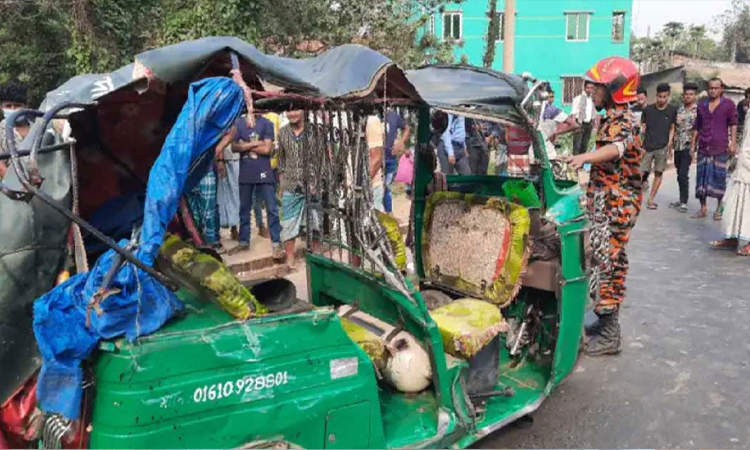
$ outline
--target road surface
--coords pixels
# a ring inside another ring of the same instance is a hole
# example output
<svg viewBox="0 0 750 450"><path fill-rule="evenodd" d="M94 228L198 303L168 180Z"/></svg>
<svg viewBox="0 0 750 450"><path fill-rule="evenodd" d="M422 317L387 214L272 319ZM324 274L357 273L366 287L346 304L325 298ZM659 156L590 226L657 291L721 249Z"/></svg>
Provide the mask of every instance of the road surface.
<svg viewBox="0 0 750 450"><path fill-rule="evenodd" d="M584 358L575 372L533 416L533 425L525 427L515 425L485 438L475 446L482 448L750 448L750 258L741 259L731 252L709 249L708 242L719 237L720 225L711 219L696 220L667 207L677 196L675 172L667 172L658 200L660 207L656 212L644 209L633 232L629 250L631 270L627 283L628 296L621 312L625 349L620 356L599 359ZM691 212L697 208L697 200L691 199Z"/></svg>

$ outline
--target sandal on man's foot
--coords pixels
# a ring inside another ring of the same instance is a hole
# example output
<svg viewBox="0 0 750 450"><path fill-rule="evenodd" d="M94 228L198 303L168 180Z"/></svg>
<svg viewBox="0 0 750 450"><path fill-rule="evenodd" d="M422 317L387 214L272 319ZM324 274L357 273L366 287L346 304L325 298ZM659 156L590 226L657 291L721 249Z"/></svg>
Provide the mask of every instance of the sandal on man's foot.
<svg viewBox="0 0 750 450"><path fill-rule="evenodd" d="M703 212L704 211L700 211L690 215L690 218L697 219L702 219L707 217L707 213Z"/></svg>
<svg viewBox="0 0 750 450"><path fill-rule="evenodd" d="M668 207L672 209L678 209L680 207L681 203L679 202L673 202L669 204Z"/></svg>
<svg viewBox="0 0 750 450"><path fill-rule="evenodd" d="M688 212L688 208L686 204L680 204L677 208L677 210L681 213L686 213Z"/></svg>
<svg viewBox="0 0 750 450"><path fill-rule="evenodd" d="M738 243L737 239L724 239L720 240L711 241L710 244L713 248L718 249L735 249Z"/></svg>
<svg viewBox="0 0 750 450"><path fill-rule="evenodd" d="M659 205L652 201L649 201L647 205L647 208L650 210L657 210Z"/></svg>
<svg viewBox="0 0 750 450"><path fill-rule="evenodd" d="M722 219L722 215L723 215L721 211L716 211L713 215L713 219L716 221L721 221Z"/></svg>
<svg viewBox="0 0 750 450"><path fill-rule="evenodd" d="M750 257L750 244L737 251L737 255L740 256L746 257Z"/></svg>

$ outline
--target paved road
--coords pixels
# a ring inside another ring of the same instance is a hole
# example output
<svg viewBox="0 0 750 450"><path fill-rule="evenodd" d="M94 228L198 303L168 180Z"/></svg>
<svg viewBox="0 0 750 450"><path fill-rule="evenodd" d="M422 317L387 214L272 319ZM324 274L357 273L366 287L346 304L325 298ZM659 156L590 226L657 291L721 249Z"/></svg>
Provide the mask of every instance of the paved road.
<svg viewBox="0 0 750 450"><path fill-rule="evenodd" d="M512 426L477 443L483 448L750 448L750 263L750 259L740 259L730 252L711 250L706 243L719 236L719 224L711 220L695 220L666 207L677 196L675 173L665 173L666 182L658 199L659 211L643 211L633 233L629 249L631 274L627 282L628 297L622 311L624 350L620 356L601 359L582 359L577 372L533 415L534 423L529 427ZM691 200L691 209L697 208L697 201Z"/></svg>

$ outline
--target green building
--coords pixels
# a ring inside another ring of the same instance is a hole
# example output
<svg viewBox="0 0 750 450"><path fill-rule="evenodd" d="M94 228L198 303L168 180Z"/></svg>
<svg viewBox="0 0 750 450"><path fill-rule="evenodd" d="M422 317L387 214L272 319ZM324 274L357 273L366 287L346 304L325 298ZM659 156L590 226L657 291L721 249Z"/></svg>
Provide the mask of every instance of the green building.
<svg viewBox="0 0 750 450"><path fill-rule="evenodd" d="M614 55L628 57L629 51L633 0L516 0L515 54L514 71L518 73L529 72L536 78L549 81L556 93L556 103L566 106L582 91L582 74L601 58ZM441 39L455 41L455 52L457 59L465 55L471 65L481 66L487 39L489 20L489 0L465 0L459 3L450 4L430 16L429 30ZM498 22L500 27L493 68L502 71L503 61L503 33L505 0L498 0L497 11L500 16Z"/></svg>

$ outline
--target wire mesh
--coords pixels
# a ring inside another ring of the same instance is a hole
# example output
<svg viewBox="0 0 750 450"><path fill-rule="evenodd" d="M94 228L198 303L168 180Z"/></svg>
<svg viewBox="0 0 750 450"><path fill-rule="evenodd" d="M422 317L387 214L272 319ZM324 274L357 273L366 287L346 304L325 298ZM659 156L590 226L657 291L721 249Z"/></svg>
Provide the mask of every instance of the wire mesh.
<svg viewBox="0 0 750 450"><path fill-rule="evenodd" d="M370 176L370 154L366 137L367 118L379 112L373 109L331 106L312 111L304 111L313 141L320 144L320 148L311 148L304 151L305 206L307 238L307 250L373 275L412 300L412 295L403 274L398 270L392 248L385 231L378 218L373 191L373 181ZM384 161L378 175L384 184L385 166Z"/></svg>

